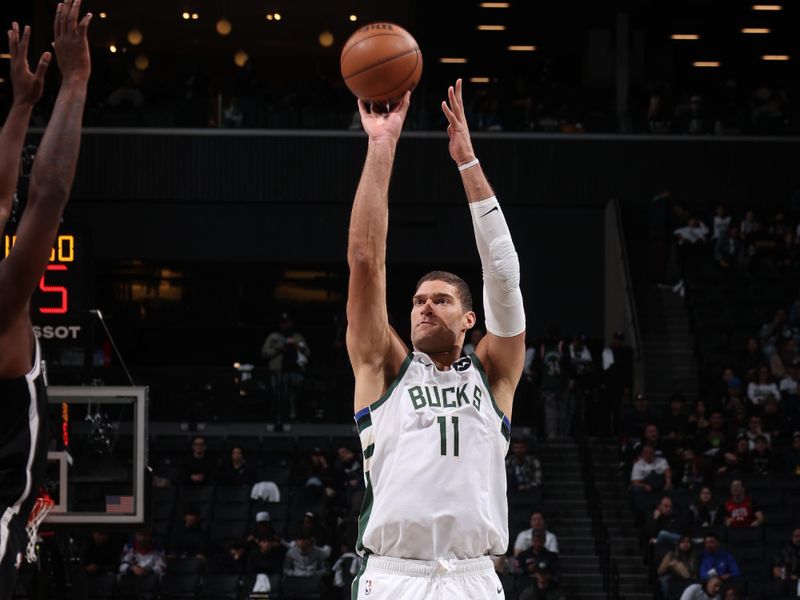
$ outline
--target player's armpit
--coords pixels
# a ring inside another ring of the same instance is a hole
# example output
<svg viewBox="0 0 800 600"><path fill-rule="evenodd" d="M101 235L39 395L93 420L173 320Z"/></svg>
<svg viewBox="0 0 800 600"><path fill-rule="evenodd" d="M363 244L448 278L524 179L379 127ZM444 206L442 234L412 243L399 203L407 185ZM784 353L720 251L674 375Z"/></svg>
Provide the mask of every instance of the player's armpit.
<svg viewBox="0 0 800 600"><path fill-rule="evenodd" d="M515 336L509 337L499 337L489 332L483 337L476 348L475 352L484 367L491 386L493 395L503 413L510 418L512 410L514 394L522 374L525 358L525 331Z"/></svg>

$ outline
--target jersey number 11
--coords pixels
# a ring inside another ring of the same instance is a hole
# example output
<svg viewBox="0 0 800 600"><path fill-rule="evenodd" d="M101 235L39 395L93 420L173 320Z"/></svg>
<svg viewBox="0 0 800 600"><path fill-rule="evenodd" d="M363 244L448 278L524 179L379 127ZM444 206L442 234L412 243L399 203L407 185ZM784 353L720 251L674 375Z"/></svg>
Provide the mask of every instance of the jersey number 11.
<svg viewBox="0 0 800 600"><path fill-rule="evenodd" d="M439 424L441 441L441 456L447 456L447 417L441 416L436 418ZM459 432L458 427L459 421L459 417L455 416L450 417L453 427L453 455L457 457L459 456Z"/></svg>

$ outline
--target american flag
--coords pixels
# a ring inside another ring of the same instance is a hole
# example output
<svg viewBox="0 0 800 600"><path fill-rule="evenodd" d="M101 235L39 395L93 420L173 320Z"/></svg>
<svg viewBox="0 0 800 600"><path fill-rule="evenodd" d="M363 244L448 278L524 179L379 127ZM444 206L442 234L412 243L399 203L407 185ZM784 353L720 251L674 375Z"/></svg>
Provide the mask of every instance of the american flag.
<svg viewBox="0 0 800 600"><path fill-rule="evenodd" d="M106 513L118 514L133 513L134 511L133 500L133 496L128 495L124 496L115 495L106 496Z"/></svg>

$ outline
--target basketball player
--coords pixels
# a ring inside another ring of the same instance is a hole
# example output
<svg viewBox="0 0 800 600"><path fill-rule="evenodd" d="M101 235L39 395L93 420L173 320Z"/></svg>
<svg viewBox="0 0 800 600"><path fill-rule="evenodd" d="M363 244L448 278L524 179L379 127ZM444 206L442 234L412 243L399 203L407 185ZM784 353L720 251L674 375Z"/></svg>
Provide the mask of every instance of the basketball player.
<svg viewBox="0 0 800 600"><path fill-rule="evenodd" d="M31 177L27 204L16 233L16 242L7 258L0 262L0 569L0 600L11 599L27 541L25 526L44 474L47 446L47 405L41 353L33 332L29 311L30 299L47 264L74 177L79 147L82 118L90 69L87 29L91 18L89 13L79 22L80 0L58 4L54 26L54 50L63 79L50 121L38 149ZM21 35L16 22L9 32L14 103L0 136L0 232L8 219L18 174L20 153L32 107L41 95L44 75L51 57L49 52L42 55L35 73L28 71L27 56L30 29L26 26Z"/></svg>
<svg viewBox="0 0 800 600"><path fill-rule="evenodd" d="M358 551L366 558L352 588L352 599L433 600L495 599L505 597L489 556L505 554L508 544L505 457L508 448L513 395L524 366L525 319L520 288L518 259L503 213L473 151L462 100L462 85L459 79L441 106L448 120L449 153L458 167L467 196L484 275L483 297L487 333L470 356L459 359L467 331L476 323L469 287L459 276L436 270L422 277L412 298L411 315L411 351L388 324L385 272L389 182L396 146L410 103L410 94L389 114L372 114L363 102L359 102L362 123L369 137L366 161L352 209L348 245L349 281L347 345L355 376L355 414L363 449L366 490L359 522Z"/></svg>

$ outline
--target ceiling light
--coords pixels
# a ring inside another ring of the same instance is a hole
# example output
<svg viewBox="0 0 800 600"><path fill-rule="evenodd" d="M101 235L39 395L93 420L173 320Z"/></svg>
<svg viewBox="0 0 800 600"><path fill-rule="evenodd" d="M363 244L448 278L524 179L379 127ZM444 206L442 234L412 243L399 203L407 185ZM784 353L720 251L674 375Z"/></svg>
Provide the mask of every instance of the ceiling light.
<svg viewBox="0 0 800 600"><path fill-rule="evenodd" d="M439 63L446 64L464 64L468 63L467 58L459 57L443 57L439 59Z"/></svg>
<svg viewBox="0 0 800 600"><path fill-rule="evenodd" d="M104 11L99 13L99 17L102 19L106 19L108 15L106 11L105 13Z"/></svg>
<svg viewBox="0 0 800 600"><path fill-rule="evenodd" d="M191 14L191 15L192 20L198 20L199 18L199 14L195 12Z"/></svg>
<svg viewBox="0 0 800 600"><path fill-rule="evenodd" d="M771 29L767 28L742 28L740 33L749 34L769 34Z"/></svg>
<svg viewBox="0 0 800 600"><path fill-rule="evenodd" d="M0 53L0 59L9 59L11 58L11 54L9 53Z"/></svg>
<svg viewBox="0 0 800 600"><path fill-rule="evenodd" d="M669 37L674 40L697 40L701 37L697 34L673 34Z"/></svg>
<svg viewBox="0 0 800 600"><path fill-rule="evenodd" d="M117 53L118 49L115 44L111 44L109 47L109 51L112 53Z"/></svg>
<svg viewBox="0 0 800 600"><path fill-rule="evenodd" d="M488 83L490 82L490 78L488 77L470 77L469 81L472 83Z"/></svg>
<svg viewBox="0 0 800 600"><path fill-rule="evenodd" d="M184 20L188 20L191 18L191 14L188 12L183 12L182 15L181 15Z"/></svg>
<svg viewBox="0 0 800 600"><path fill-rule="evenodd" d="M226 36L230 34L232 30L232 25L230 21L223 17L217 21L216 26L215 25L216 30L219 35Z"/></svg>
<svg viewBox="0 0 800 600"><path fill-rule="evenodd" d="M721 66L721 62L717 61L695 61L691 64L695 67L706 68L715 68Z"/></svg>
<svg viewBox="0 0 800 600"><path fill-rule="evenodd" d="M326 30L319 34L318 38L319 44L325 48L328 48L332 46L334 42L334 36L330 31Z"/></svg>
<svg viewBox="0 0 800 600"><path fill-rule="evenodd" d="M507 47L507 51L522 52L531 52L537 50L537 47L533 45L511 45Z"/></svg>
<svg viewBox="0 0 800 600"><path fill-rule="evenodd" d="M135 59L134 63L136 68L140 71L145 71L150 66L150 62L147 56L142 54Z"/></svg>
<svg viewBox="0 0 800 600"><path fill-rule="evenodd" d="M480 5L481 8L509 8L511 3L507 2L481 2Z"/></svg>
<svg viewBox="0 0 800 600"><path fill-rule="evenodd" d="M282 16L281 14L276 12L275 14L274 12L274 19L277 21L281 20Z"/></svg>
<svg viewBox="0 0 800 600"><path fill-rule="evenodd" d="M504 25L477 25L477 29L481 31L504 31L507 27Z"/></svg>
<svg viewBox="0 0 800 600"><path fill-rule="evenodd" d="M782 5L763 4L752 5L752 10L761 11L782 11Z"/></svg>
<svg viewBox="0 0 800 600"><path fill-rule="evenodd" d="M133 29L128 32L127 37L130 44L135 46L140 44L143 39L143 35L139 29Z"/></svg>
<svg viewBox="0 0 800 600"><path fill-rule="evenodd" d="M357 21L358 18L356 14L351 14L349 15L349 19L352 23L353 22Z"/></svg>
<svg viewBox="0 0 800 600"><path fill-rule="evenodd" d="M234 60L235 64L239 67L243 67L248 63L249 55L243 50L238 50L234 56Z"/></svg>
<svg viewBox="0 0 800 600"><path fill-rule="evenodd" d="M760 58L765 61L788 61L790 60L790 56L788 55L764 55Z"/></svg>

